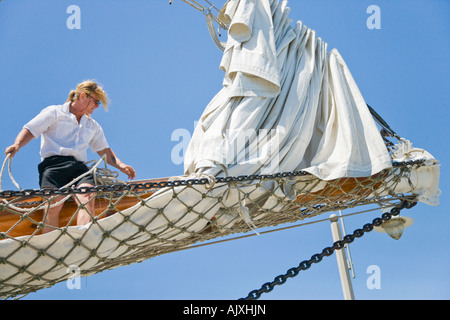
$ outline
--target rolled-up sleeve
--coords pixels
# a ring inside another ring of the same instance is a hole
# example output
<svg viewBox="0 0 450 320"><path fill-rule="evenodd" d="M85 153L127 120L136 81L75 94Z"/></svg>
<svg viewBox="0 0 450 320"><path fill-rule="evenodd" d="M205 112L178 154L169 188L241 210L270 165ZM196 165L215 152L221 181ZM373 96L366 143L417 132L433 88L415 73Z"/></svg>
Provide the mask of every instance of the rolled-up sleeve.
<svg viewBox="0 0 450 320"><path fill-rule="evenodd" d="M90 147L93 152L98 152L107 148L109 148L109 146L103 130L101 126L97 123L96 124L96 133L93 138L90 142Z"/></svg>

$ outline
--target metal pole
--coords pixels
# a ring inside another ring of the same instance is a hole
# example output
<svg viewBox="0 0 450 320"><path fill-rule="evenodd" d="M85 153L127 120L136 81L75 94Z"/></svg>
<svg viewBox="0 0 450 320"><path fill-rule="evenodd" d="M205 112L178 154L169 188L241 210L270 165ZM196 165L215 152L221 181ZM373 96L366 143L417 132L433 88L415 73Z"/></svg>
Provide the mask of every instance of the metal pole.
<svg viewBox="0 0 450 320"><path fill-rule="evenodd" d="M349 245L345 243L345 247L347 255L347 263L348 267L351 272L352 278L355 278L355 274L353 266L353 263L350 251ZM339 216L341 224L343 234L346 234L345 223L344 225L344 220L342 217L342 213L340 209L339 212Z"/></svg>
<svg viewBox="0 0 450 320"><path fill-rule="evenodd" d="M355 300L354 295L347 263L344 249L336 250L336 255L339 271L344 298L346 300ZM330 217L333 240L334 242L342 240L342 236L340 227L338 221L338 216L333 213Z"/></svg>

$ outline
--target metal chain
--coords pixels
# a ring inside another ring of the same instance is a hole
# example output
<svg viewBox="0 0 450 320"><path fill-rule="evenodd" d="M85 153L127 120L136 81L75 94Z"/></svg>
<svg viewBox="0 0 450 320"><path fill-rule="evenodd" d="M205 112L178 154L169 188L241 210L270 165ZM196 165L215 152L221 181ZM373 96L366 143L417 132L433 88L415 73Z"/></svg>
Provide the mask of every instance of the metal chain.
<svg viewBox="0 0 450 320"><path fill-rule="evenodd" d="M354 230L353 234L349 234L343 237L343 240L336 241L331 247L324 248L321 253L314 254L309 260L304 260L296 267L290 269L283 275L276 276L272 282L268 282L263 284L260 289L249 292L248 296L239 300L258 300L262 294L265 293L271 292L276 285L282 285L290 278L297 276L300 271L309 269L313 263L320 263L324 257L331 256L335 250L339 250L344 248L346 244L352 243L355 239L363 236L365 232L369 232L373 230L374 226L379 226L384 222L389 220L394 216L399 215L400 211L405 208L411 208L417 204L417 202L403 201L400 206L392 208L389 212L383 213L382 218L376 218L370 223L366 224L360 229Z"/></svg>
<svg viewBox="0 0 450 320"><path fill-rule="evenodd" d="M119 192L137 190L146 190L158 188L199 185L204 185L209 183L208 179L204 178L199 179L193 179L166 181L136 183L109 185L102 185L91 187L87 187L71 188L71 187L56 189L29 189L18 191L8 190L4 191L0 191L0 198L6 198L28 196L47 196L58 195L81 194L107 192ZM215 178L215 183L227 183L249 181L281 178L303 176L310 175L310 173L303 171L293 171L287 172L273 174L259 175L243 175L235 177L219 177ZM393 168L398 167L414 165L419 165L425 162L424 158L419 160L400 162L393 162Z"/></svg>

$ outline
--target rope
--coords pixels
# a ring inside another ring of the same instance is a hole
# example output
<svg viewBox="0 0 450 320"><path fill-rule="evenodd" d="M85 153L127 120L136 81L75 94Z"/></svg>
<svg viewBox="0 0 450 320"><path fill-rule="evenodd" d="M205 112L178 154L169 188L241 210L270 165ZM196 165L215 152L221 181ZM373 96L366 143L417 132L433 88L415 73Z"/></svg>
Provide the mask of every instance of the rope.
<svg viewBox="0 0 450 320"><path fill-rule="evenodd" d="M205 11L207 12L204 12L207 24L208 30L214 42L214 43L219 50L223 52L224 51L226 46L226 42L224 42L220 41L218 37L214 28L213 19L214 21L214 15L212 15L210 11ZM218 31L220 37L220 27Z"/></svg>
<svg viewBox="0 0 450 320"><path fill-rule="evenodd" d="M12 174L11 167L11 157L10 159L11 153L7 154L4 160L0 173L0 191L2 191L3 190L2 185L2 179L6 163L9 160L8 170L10 178L13 183L17 188L17 189L21 190L20 186L19 185L15 180Z"/></svg>
<svg viewBox="0 0 450 320"><path fill-rule="evenodd" d="M7 154L4 160L0 173L0 192L3 192L2 184L4 169L5 169L5 165L9 159L9 161L8 171L11 180L14 184L19 190L23 190L22 189L13 177L11 169L11 161L10 154ZM100 159L85 173L77 177L70 182L59 189L59 190L68 188L69 186L73 185L79 180L88 175L96 172L97 168L102 161L106 161L106 157L105 155Z"/></svg>
<svg viewBox="0 0 450 320"><path fill-rule="evenodd" d="M217 48L223 52L225 49L226 43L219 40L219 36L221 36L220 29L228 30L227 25L216 16L212 12L212 8L218 12L221 11L215 7L210 1L204 0L209 6L205 6L194 0L181 0L193 8L203 13L205 16L208 30L213 41ZM214 23L217 23L219 27L218 26L217 33L215 29ZM173 0L170 0L169 4L172 4Z"/></svg>

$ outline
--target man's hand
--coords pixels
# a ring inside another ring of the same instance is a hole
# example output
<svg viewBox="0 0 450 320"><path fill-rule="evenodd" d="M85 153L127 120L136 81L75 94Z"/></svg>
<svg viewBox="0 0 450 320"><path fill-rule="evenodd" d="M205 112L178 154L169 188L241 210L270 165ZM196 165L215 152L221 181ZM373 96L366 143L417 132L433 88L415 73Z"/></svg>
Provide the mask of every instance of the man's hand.
<svg viewBox="0 0 450 320"><path fill-rule="evenodd" d="M125 164L119 160L115 154L110 148L107 148L100 151L98 151L99 156L102 157L106 154L106 162L111 165L117 168L122 172L127 175L130 180L134 179L136 177L136 173L134 169L130 166Z"/></svg>
<svg viewBox="0 0 450 320"><path fill-rule="evenodd" d="M33 135L31 133L28 129L23 128L19 133L15 140L14 144L6 148L5 152L5 156L6 155L10 154L10 158L13 158L15 154L19 151L20 148L24 146L30 141L33 139Z"/></svg>
<svg viewBox="0 0 450 320"><path fill-rule="evenodd" d="M10 158L13 158L14 156L19 150L20 149L18 145L13 145L8 147L7 147L5 151L5 153L6 157L9 153L10 154Z"/></svg>
<svg viewBox="0 0 450 320"><path fill-rule="evenodd" d="M136 173L134 169L130 166L122 163L119 166L119 170L128 176L129 179L132 180L136 177Z"/></svg>

